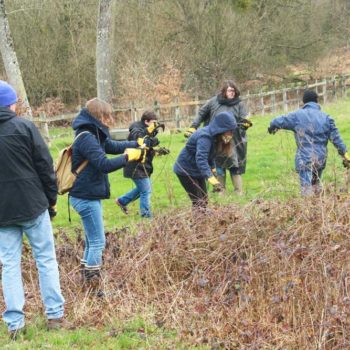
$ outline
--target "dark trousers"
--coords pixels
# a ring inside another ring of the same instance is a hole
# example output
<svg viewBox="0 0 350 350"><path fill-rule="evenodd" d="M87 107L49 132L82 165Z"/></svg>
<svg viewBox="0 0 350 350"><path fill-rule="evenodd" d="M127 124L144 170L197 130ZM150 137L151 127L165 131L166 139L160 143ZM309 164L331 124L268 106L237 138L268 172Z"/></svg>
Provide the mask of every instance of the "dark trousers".
<svg viewBox="0 0 350 350"><path fill-rule="evenodd" d="M187 193L192 203L193 208L194 207L206 207L208 203L207 189L206 182L205 178L196 178L188 176L178 175L177 175L179 179L181 184Z"/></svg>

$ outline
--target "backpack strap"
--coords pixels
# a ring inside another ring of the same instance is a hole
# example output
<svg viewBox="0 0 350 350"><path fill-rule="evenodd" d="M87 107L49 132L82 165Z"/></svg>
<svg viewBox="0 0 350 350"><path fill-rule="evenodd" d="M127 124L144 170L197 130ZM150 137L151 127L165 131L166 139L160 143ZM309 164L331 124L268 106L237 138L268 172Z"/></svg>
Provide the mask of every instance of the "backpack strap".
<svg viewBox="0 0 350 350"><path fill-rule="evenodd" d="M88 160L84 160L78 167L75 171L72 171L77 177L84 169L87 165L88 164ZM73 146L76 140L83 134L91 133L88 131L84 131L80 133L75 137L75 138L72 144L72 146Z"/></svg>

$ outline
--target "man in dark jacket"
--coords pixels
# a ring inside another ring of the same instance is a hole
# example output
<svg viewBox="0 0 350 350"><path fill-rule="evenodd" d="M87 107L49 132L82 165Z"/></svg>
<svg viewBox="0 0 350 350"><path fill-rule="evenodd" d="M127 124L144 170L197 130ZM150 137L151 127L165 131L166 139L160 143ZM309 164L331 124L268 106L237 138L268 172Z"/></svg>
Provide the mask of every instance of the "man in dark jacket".
<svg viewBox="0 0 350 350"><path fill-rule="evenodd" d="M153 167L152 162L155 154L153 147L159 145L159 141L157 137L152 137L155 127L155 123L157 123L157 115L152 111L145 111L141 117L141 121L131 124L129 131L128 141L136 141L141 138L144 138L144 143L148 149L145 162L141 163L136 161L128 163L124 168L124 177L132 179L136 186L137 187L122 196L116 199L116 203L122 210L126 214L128 214L127 205L131 202L139 198L140 198L140 215L148 218L152 216L150 203L151 193L151 184L150 177L153 172Z"/></svg>
<svg viewBox="0 0 350 350"><path fill-rule="evenodd" d="M45 307L49 328L59 328L63 325L64 301L60 290L59 275L55 252L52 228L48 208L53 215L57 197L57 189L52 160L48 149L36 127L33 123L24 118L17 117L15 112L17 97L15 90L4 81L0 81L0 165L0 258L2 265L2 279L3 293L6 306L3 318L8 327L11 337L16 337L17 333L23 331L25 323L23 309L25 300L21 274L21 254L23 233L25 233L32 248L39 274L41 293Z"/></svg>
<svg viewBox="0 0 350 350"><path fill-rule="evenodd" d="M317 93L311 90L305 90L303 97L304 106L302 108L283 116L280 116L272 120L268 129L269 134L274 134L280 129L290 130L294 132L297 149L295 160L295 168L299 175L302 195L311 195L313 192L318 193L321 189L320 180L326 165L327 155L327 147L328 141L331 141L337 149L339 154L343 157L343 165L349 167L350 156L348 156L347 149L341 138L338 130L333 119L322 111L318 102L318 97Z"/></svg>

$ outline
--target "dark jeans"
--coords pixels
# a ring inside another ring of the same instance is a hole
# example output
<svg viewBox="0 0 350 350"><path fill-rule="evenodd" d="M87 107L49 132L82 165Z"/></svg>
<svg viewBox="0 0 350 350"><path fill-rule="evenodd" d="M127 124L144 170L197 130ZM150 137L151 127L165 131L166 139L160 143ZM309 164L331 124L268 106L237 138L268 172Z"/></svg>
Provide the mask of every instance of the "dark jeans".
<svg viewBox="0 0 350 350"><path fill-rule="evenodd" d="M205 178L196 178L188 176L179 175L177 174L181 184L187 193L192 202L192 206L195 207L206 207L208 203L207 189L206 182Z"/></svg>

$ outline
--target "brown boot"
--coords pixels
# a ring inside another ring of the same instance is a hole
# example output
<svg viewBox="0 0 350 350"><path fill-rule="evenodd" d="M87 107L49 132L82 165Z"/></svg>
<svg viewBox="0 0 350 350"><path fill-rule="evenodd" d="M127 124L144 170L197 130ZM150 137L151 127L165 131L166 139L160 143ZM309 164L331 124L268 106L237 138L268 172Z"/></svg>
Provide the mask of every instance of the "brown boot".
<svg viewBox="0 0 350 350"><path fill-rule="evenodd" d="M70 330L75 329L75 328L72 323L71 323L68 321L63 317L59 318L53 319L48 319L47 326L48 330L54 330L63 329Z"/></svg>

